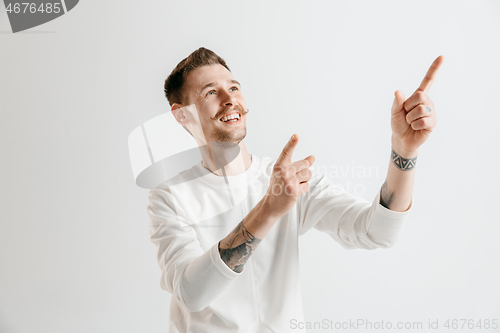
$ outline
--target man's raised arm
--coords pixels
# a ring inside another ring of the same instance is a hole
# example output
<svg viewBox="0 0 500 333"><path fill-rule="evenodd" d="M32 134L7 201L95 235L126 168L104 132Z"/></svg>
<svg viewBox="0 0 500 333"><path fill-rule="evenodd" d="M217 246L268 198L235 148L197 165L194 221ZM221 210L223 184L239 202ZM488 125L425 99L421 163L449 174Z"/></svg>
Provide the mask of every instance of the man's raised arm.
<svg viewBox="0 0 500 333"><path fill-rule="evenodd" d="M391 126L393 132L391 138L392 148L390 162L387 177L381 189L381 204L391 210L401 212L408 210L411 203L415 169L419 148L428 138L437 123L437 119L434 104L428 95L429 91L444 60L444 56L439 56L430 67L419 87L406 101L403 93L399 90L395 92L395 99L392 107Z"/></svg>

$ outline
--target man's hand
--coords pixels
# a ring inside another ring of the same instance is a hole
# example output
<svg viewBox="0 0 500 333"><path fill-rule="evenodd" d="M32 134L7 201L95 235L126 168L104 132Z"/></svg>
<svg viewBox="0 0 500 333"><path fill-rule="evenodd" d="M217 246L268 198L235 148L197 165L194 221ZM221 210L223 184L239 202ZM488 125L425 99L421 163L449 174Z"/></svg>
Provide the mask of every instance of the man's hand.
<svg viewBox="0 0 500 333"><path fill-rule="evenodd" d="M444 56L439 56L430 67L418 89L405 101L404 93L399 90L395 92L395 98L392 108L391 127L393 132L392 139L393 148L401 155L416 155L417 150L427 139L437 123L436 112L434 108L434 104L427 95L436 77L438 69L440 68L444 60ZM405 157L414 157L412 156L402 156Z"/></svg>
<svg viewBox="0 0 500 333"><path fill-rule="evenodd" d="M264 205L272 216L279 218L286 214L295 204L301 194L308 192L310 188L309 181L313 173L309 169L316 159L311 155L304 159L292 163L292 155L294 150L298 143L298 137L295 133L286 145L275 163L271 177L270 184L264 200Z"/></svg>

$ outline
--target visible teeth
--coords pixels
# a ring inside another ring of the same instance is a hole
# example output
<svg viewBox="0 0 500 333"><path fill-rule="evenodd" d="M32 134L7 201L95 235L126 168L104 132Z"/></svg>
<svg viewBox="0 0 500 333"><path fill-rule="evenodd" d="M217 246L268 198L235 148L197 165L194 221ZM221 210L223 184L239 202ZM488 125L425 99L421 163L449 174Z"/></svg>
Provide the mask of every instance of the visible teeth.
<svg viewBox="0 0 500 333"><path fill-rule="evenodd" d="M229 120L235 119L237 119L233 121L239 120L240 116L239 114L233 114L229 116L225 116L225 117L221 119L224 123L225 122Z"/></svg>

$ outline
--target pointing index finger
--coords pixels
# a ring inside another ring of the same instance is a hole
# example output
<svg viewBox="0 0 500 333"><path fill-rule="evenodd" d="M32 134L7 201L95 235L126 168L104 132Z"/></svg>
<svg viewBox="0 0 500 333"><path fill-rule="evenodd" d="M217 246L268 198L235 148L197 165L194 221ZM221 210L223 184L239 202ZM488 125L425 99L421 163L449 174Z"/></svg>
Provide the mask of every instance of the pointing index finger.
<svg viewBox="0 0 500 333"><path fill-rule="evenodd" d="M437 58L434 61L427 72L417 91L421 91L427 94L429 91L437 75L437 73L439 69L444 61L444 55L443 57L442 55Z"/></svg>
<svg viewBox="0 0 500 333"><path fill-rule="evenodd" d="M284 164L287 165L291 164L291 158L298 141L298 135L294 134L284 147L275 164L278 165Z"/></svg>

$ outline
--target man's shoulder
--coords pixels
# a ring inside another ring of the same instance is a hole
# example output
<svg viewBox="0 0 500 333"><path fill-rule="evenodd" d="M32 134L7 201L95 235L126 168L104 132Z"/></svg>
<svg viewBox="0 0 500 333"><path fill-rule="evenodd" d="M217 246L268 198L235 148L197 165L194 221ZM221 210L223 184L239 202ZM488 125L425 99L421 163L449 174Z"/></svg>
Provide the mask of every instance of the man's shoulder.
<svg viewBox="0 0 500 333"><path fill-rule="evenodd" d="M276 158L272 158L267 156L262 156L254 155L252 156L257 156L260 160L261 168L267 168L271 166L271 167L275 164L277 160Z"/></svg>
<svg viewBox="0 0 500 333"><path fill-rule="evenodd" d="M199 167L201 162L194 165L190 168L182 171L176 175L163 181L157 185L154 189L163 190L169 192L169 188L176 185L184 183L189 182L201 176L200 174Z"/></svg>

